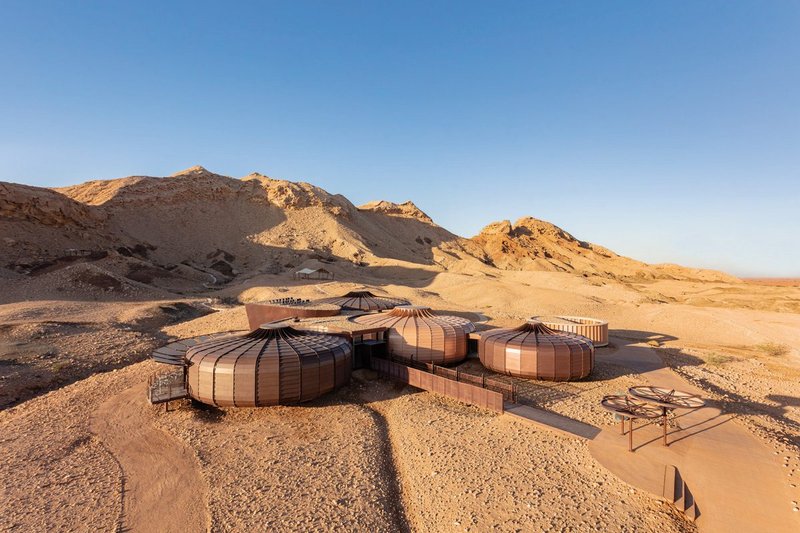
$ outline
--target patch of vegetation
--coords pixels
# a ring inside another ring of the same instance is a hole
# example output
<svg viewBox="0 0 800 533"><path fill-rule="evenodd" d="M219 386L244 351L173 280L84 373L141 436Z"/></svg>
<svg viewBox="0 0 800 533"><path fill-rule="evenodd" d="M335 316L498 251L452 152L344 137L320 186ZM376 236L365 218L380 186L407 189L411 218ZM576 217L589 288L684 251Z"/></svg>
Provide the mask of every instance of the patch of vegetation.
<svg viewBox="0 0 800 533"><path fill-rule="evenodd" d="M736 358L732 356L728 355L716 354L709 354L705 359L706 363L713 366L721 366L725 364L735 360Z"/></svg>
<svg viewBox="0 0 800 533"><path fill-rule="evenodd" d="M769 356L774 357L780 357L789 354L789 347L783 344L773 343L763 343L755 346L756 349Z"/></svg>
<svg viewBox="0 0 800 533"><path fill-rule="evenodd" d="M651 346L652 347L659 347L660 345L659 341L655 340L649 340L648 342L647 340L647 345Z"/></svg>
<svg viewBox="0 0 800 533"><path fill-rule="evenodd" d="M63 361L54 363L50 366L50 370L54 373L59 373L68 366L68 362L66 361Z"/></svg>

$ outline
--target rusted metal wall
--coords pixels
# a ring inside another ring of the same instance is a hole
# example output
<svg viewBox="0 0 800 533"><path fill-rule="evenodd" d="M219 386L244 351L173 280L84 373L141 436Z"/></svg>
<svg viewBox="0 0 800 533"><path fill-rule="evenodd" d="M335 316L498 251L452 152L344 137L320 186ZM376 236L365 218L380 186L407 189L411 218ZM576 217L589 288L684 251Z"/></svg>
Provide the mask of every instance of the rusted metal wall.
<svg viewBox="0 0 800 533"><path fill-rule="evenodd" d="M461 372L458 368L454 369L447 368L437 365L427 364L428 371L432 373L454 381L470 383L479 387L499 392L503 397L505 401L516 402L516 387L511 383L506 382L484 375L477 375L465 372Z"/></svg>
<svg viewBox="0 0 800 533"><path fill-rule="evenodd" d="M397 381L403 382L415 387L458 400L462 402L491 410L500 413L504 412L504 399L502 393L477 386L469 383L459 382L440 375L436 375L420 369L414 368L385 359L371 357L371 368L381 374Z"/></svg>
<svg viewBox="0 0 800 533"><path fill-rule="evenodd" d="M593 318L574 316L557 316L552 318L548 317L534 317L531 319L541 321L544 325L554 330L572 333L586 337L590 339L595 347L603 347L608 345L608 322Z"/></svg>
<svg viewBox="0 0 800 533"><path fill-rule="evenodd" d="M270 303L262 304L257 304L249 303L244 305L248 320L248 324L251 331L257 329L260 325L282 319L294 317L303 318L313 318L334 316L338 315L341 311L340 307L331 304L321 305L308 305L274 304Z"/></svg>

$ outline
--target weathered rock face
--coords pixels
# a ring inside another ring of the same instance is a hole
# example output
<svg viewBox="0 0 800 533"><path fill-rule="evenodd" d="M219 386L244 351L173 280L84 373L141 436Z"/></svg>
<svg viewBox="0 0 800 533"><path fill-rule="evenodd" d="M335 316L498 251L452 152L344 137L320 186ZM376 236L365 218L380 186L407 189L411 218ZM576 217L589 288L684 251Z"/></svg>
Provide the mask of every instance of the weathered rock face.
<svg viewBox="0 0 800 533"><path fill-rule="evenodd" d="M274 179L255 172L241 179L215 174L198 165L164 178L143 176L93 181L69 187L50 189L0 182L0 237L6 243L0 265L19 264L24 257L31 264L61 258L72 249L97 252L115 251L172 271L193 270L193 276L216 280L255 270L275 272L274 265L298 265L315 257L329 264L342 261L358 267L390 261L424 265L424 269L470 271L494 267L511 270L547 270L623 278L733 279L722 274L667 265L649 265L620 256L604 248L577 239L553 224L527 217L512 224L508 219L487 225L479 235L471 239L462 238L441 227L413 203L372 202L356 208L348 199L310 184ZM225 250L230 258L209 258L216 250Z"/></svg>
<svg viewBox="0 0 800 533"><path fill-rule="evenodd" d="M485 236L492 235L509 235L513 229L511 224L509 220L502 220L504 221L494 222L489 224L482 229L480 234Z"/></svg>
<svg viewBox="0 0 800 533"><path fill-rule="evenodd" d="M496 267L507 270L546 270L624 279L632 278L703 279L736 280L731 276L715 271L691 269L673 265L651 265L619 255L603 247L580 240L557 226L548 222L525 216L512 224L507 220L491 223L471 240L482 248L490 260Z"/></svg>
<svg viewBox="0 0 800 533"><path fill-rule="evenodd" d="M0 218L30 222L47 226L58 226L73 225L83 228L93 226L105 218L104 213L96 211L53 190L0 182Z"/></svg>
<svg viewBox="0 0 800 533"><path fill-rule="evenodd" d="M322 207L330 210L333 214L348 216L356 209L343 195L333 195L322 189L307 183L273 179L258 173L251 173L240 181L260 186L264 191L266 199L270 204L283 209L303 209L311 207Z"/></svg>
<svg viewBox="0 0 800 533"><path fill-rule="evenodd" d="M377 212L392 216L409 218L413 218L433 225L433 221L429 216L416 206L413 202L409 201L399 204L382 200L364 204L358 208L362 210Z"/></svg>

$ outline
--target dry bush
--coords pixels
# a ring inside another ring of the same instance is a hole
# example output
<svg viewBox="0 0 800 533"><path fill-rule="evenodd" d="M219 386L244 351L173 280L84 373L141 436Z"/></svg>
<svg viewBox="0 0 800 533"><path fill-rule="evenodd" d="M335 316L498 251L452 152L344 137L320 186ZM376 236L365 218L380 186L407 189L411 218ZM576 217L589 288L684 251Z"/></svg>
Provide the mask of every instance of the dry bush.
<svg viewBox="0 0 800 533"><path fill-rule="evenodd" d="M768 342L770 343L765 343L756 345L756 349L771 357L778 357L783 356L789 353L789 347L783 344Z"/></svg>

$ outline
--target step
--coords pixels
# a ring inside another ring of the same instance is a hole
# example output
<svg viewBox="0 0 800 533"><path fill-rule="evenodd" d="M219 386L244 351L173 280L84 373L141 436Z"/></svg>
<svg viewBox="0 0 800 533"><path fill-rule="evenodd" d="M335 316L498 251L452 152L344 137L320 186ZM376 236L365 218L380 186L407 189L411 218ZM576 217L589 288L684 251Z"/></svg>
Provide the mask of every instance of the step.
<svg viewBox="0 0 800 533"><path fill-rule="evenodd" d="M686 484L677 468L673 465L665 465L662 496L667 502L671 503L691 521L696 521L700 514L693 495Z"/></svg>
<svg viewBox="0 0 800 533"><path fill-rule="evenodd" d="M670 503L674 503L676 499L676 488L677 468L673 465L665 465L665 469L663 487L662 495L664 499Z"/></svg>

